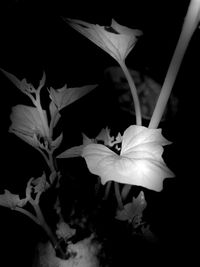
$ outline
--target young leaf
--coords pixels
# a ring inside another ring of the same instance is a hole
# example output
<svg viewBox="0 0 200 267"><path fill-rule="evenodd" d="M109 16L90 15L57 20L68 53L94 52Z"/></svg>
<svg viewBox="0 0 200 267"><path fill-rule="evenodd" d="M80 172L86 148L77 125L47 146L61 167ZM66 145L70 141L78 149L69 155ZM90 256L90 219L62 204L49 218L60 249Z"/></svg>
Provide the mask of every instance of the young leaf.
<svg viewBox="0 0 200 267"><path fill-rule="evenodd" d="M12 194L9 190L5 189L4 192L4 194L0 194L0 205L6 207L13 209L15 209L18 205L18 207L22 207L26 204L27 200L26 198L24 199L20 199L19 196L20 195Z"/></svg>
<svg viewBox="0 0 200 267"><path fill-rule="evenodd" d="M46 80L46 75L44 71L43 74L43 75L39 83L39 85L38 89L40 90L45 84Z"/></svg>
<svg viewBox="0 0 200 267"><path fill-rule="evenodd" d="M34 189L34 193L39 194L37 193L42 193L48 189L49 187L49 185L46 179L46 176L44 172L42 175L42 176L39 177L32 181L33 189Z"/></svg>

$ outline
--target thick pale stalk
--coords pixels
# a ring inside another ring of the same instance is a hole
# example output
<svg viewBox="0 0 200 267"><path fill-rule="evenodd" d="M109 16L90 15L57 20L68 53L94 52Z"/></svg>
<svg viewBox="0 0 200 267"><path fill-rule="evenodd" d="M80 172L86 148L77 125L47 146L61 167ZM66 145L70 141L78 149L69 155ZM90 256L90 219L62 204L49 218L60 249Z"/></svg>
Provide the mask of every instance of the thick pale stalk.
<svg viewBox="0 0 200 267"><path fill-rule="evenodd" d="M185 52L193 34L198 24L199 20L200 0L192 0L190 3L185 19L181 33L174 53L165 78L162 89L160 94L155 108L149 125L149 128L157 128L164 112L165 108L171 92L173 86Z"/></svg>
<svg viewBox="0 0 200 267"><path fill-rule="evenodd" d="M130 74L130 73L124 62L125 61L120 61L119 63L124 73L130 87L130 88L132 95L134 103L135 112L136 116L136 123L137 125L141 125L142 123L141 113L139 99L137 94L137 90L132 77Z"/></svg>

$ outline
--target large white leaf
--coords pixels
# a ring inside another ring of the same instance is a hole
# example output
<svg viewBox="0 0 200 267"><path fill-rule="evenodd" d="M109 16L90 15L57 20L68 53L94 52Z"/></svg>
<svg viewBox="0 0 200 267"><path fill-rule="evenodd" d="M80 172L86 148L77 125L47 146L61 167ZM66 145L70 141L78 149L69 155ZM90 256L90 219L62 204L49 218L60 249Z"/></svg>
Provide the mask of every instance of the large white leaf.
<svg viewBox="0 0 200 267"><path fill-rule="evenodd" d="M108 181L115 181L121 183L140 186L157 191L161 191L163 187L163 181L165 178L174 177L174 175L162 160L163 146L170 143L161 135L161 129L151 129L141 126L132 125L126 130L122 138L122 144L121 153L117 154L104 145L98 144L89 144L83 148L82 156L85 158L89 171L101 177L102 184L104 184Z"/></svg>

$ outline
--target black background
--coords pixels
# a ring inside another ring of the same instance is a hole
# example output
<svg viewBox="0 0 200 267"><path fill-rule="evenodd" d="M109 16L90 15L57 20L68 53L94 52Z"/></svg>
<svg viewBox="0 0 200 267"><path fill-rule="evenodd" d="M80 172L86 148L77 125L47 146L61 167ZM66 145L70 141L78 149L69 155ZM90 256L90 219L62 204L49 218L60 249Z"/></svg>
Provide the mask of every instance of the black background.
<svg viewBox="0 0 200 267"><path fill-rule="evenodd" d="M85 38L67 26L61 16L80 19L93 23L105 25L110 23L112 17L122 25L142 30L144 35L139 41L127 60L127 65L136 69L148 69L155 79L162 83L179 35L189 1L129 1L117 2L113 5L99 1L95 1L91 4L85 2L49 1L17 1L2 1L0 8L0 67L12 73L21 79L25 78L37 86L44 69L47 76L47 87L61 88L66 82L69 87L80 86L93 83L102 83L103 72L105 68L116 64L112 58ZM188 48L173 90L179 100L179 107L178 112L174 118L162 126L167 138L174 143L166 150L168 166L178 175L175 179L164 182L164 190L158 194L153 194L150 203L155 204L152 212L156 214L155 223L163 233L166 241L165 251L163 260L169 259L177 255L177 259L181 261L186 257L193 260L193 253L187 253L193 250L192 245L197 235L198 227L196 216L198 174L198 124L199 58L199 28L195 33ZM25 97L0 72L1 108L1 168L0 189L2 194L4 187L15 193L22 192L28 177L41 175L42 161L34 151L15 137L8 134L9 116L12 106L20 103L27 104ZM107 125L127 124L130 122L121 122L122 118L115 116L115 111L112 107L112 97L109 92L100 86L97 90L63 113L67 121L63 121L63 125L67 144L75 144L80 132L84 132L92 137L103 127ZM11 262L21 265L25 262L29 266L33 250L38 238L42 234L32 222L20 215L1 207L0 212L2 244L1 252L7 262L4 266L10 266ZM37 160L33 160L36 156Z"/></svg>

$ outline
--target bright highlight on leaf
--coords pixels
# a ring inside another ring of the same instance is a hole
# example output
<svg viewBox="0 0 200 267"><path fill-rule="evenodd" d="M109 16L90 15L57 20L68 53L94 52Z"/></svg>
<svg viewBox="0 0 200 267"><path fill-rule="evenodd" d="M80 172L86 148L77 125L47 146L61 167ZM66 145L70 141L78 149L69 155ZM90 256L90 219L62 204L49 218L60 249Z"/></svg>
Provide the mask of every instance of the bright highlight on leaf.
<svg viewBox="0 0 200 267"><path fill-rule="evenodd" d="M163 187L163 179L175 176L169 169L162 158L163 148L162 146L170 144L161 134L161 129L150 129L143 126L139 126L133 125L126 129L122 137L122 143L121 150L119 154L116 153L105 145L92 143L84 147L82 155L85 158L89 171L94 174L100 176L102 184L104 184L108 181L114 181L121 183L141 186L156 191L161 191Z"/></svg>
<svg viewBox="0 0 200 267"><path fill-rule="evenodd" d="M116 60L119 62L124 61L130 52L133 48L137 40L137 37L143 33L141 31L133 29L123 26L118 23L113 19L110 26L102 26L89 23L80 20L72 19L65 19L66 22L73 28L82 34L94 43L101 48Z"/></svg>

